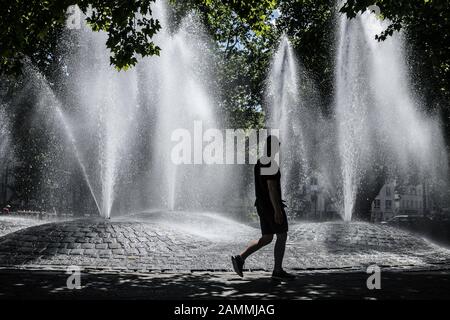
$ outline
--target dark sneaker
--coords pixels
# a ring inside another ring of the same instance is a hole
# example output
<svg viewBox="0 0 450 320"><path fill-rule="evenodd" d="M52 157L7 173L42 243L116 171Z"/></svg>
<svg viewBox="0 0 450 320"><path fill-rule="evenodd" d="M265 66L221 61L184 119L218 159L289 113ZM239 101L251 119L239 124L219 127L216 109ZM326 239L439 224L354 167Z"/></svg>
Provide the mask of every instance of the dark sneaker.
<svg viewBox="0 0 450 320"><path fill-rule="evenodd" d="M281 271L273 272L272 275L272 279L279 280L290 280L295 279L295 275L287 273L286 271L282 270Z"/></svg>
<svg viewBox="0 0 450 320"><path fill-rule="evenodd" d="M231 258L234 271L241 277L243 277L243 268L244 262L240 255L236 255L238 256L232 256Z"/></svg>

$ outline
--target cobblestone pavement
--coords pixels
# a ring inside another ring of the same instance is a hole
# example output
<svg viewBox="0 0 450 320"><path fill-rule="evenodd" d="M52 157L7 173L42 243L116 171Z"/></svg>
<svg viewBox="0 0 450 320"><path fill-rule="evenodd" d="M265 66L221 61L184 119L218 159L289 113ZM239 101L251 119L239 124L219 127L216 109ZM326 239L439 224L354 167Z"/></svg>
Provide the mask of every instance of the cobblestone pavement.
<svg viewBox="0 0 450 320"><path fill-rule="evenodd" d="M40 269L52 269L65 268L70 265L82 266L86 270L100 270L142 272L167 270L178 271L191 271L202 270L225 271L231 270L230 255L240 252L248 241L259 236L259 229L212 214L153 212L125 218L117 218L110 220L77 220L32 226L0 237L0 266L5 267ZM351 223L330 222L291 224L285 262L285 267L292 270L349 269L363 269L372 263L384 268L429 269L447 268L450 264L450 251L403 231L390 227L359 222ZM273 244L249 258L245 268L252 270L270 270L273 263L272 253Z"/></svg>

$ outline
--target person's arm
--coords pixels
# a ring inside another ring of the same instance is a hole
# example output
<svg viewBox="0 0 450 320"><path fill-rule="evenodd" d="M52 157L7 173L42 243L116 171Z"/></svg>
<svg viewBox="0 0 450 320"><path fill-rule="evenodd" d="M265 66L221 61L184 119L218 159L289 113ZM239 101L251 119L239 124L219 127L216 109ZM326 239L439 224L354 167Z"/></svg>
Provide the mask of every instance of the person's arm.
<svg viewBox="0 0 450 320"><path fill-rule="evenodd" d="M269 192L270 199L274 209L275 218L275 222L278 224L282 224L283 222L282 205L281 200L281 196L278 191L278 181L276 180L267 180L267 181Z"/></svg>

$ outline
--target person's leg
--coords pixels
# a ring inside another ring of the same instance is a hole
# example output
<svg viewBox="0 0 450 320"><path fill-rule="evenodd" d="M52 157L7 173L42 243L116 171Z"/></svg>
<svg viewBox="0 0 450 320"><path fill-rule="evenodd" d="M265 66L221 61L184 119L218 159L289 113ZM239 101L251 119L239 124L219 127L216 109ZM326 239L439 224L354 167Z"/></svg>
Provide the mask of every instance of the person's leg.
<svg viewBox="0 0 450 320"><path fill-rule="evenodd" d="M267 245L271 242L273 238L273 234L265 234L267 235L262 235L262 237L258 240L253 240L249 245L240 255L240 257L244 260L244 262L247 257L261 248Z"/></svg>
<svg viewBox="0 0 450 320"><path fill-rule="evenodd" d="M274 257L275 263L274 268L274 272L278 272L282 270L282 265L285 249L287 238L287 233L285 232L283 233L278 233L277 236L274 249Z"/></svg>

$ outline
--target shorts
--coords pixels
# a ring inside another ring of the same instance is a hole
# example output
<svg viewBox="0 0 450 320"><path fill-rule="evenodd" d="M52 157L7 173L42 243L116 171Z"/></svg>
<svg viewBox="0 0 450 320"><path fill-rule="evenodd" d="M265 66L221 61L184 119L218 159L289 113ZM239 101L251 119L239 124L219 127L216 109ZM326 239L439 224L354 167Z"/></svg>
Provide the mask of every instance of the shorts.
<svg viewBox="0 0 450 320"><path fill-rule="evenodd" d="M274 211L273 209L266 206L262 206L257 204L256 206L258 215L259 216L262 235L275 234L284 233L288 232L288 225L287 216L284 208L282 209L283 215L283 220L282 224L278 224L275 222Z"/></svg>

